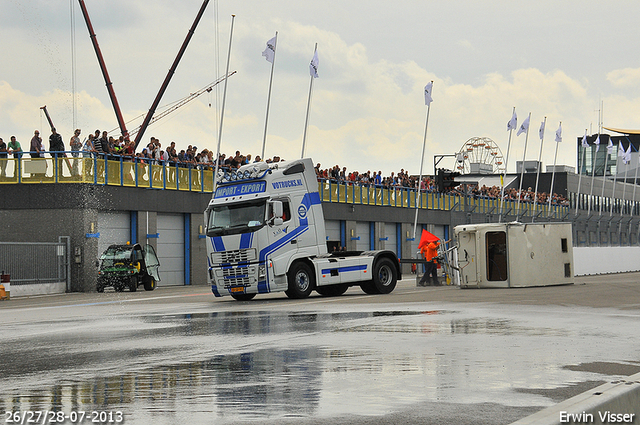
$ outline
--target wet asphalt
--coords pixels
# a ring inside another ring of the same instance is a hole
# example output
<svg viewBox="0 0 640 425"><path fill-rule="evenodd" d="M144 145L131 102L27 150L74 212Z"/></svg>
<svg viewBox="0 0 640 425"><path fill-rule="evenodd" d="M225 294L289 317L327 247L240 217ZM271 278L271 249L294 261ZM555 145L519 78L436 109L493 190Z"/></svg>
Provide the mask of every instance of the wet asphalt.
<svg viewBox="0 0 640 425"><path fill-rule="evenodd" d="M9 412L86 412L82 423L169 424L507 424L608 381L640 372L640 347L637 330L640 317L640 273L578 277L575 285L531 288L464 290L453 287L418 287L409 275L390 295L366 295L357 287L334 299L314 295L306 300L290 300L283 294L266 294L246 303L213 296L207 286L160 287L154 292L74 294L15 298L0 303L0 412L5 423Z"/></svg>

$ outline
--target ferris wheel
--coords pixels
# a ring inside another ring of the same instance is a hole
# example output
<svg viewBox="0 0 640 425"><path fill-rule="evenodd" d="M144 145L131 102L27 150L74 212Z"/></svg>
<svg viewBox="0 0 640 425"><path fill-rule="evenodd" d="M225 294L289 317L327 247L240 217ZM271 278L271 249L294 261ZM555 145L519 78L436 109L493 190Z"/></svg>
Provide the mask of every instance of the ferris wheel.
<svg viewBox="0 0 640 425"><path fill-rule="evenodd" d="M460 150L457 155L457 171L462 174L477 173L486 173L499 174L505 172L506 166L502 153L500 149L494 141L489 138L481 137L475 137L466 141Z"/></svg>

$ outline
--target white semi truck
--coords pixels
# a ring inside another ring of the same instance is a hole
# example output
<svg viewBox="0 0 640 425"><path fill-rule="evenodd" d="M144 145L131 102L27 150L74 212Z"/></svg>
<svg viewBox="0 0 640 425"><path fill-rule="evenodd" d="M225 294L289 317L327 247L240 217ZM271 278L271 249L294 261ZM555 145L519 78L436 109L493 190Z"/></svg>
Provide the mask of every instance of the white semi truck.
<svg viewBox="0 0 640 425"><path fill-rule="evenodd" d="M235 300L250 301L256 294L283 291L291 298L307 298L313 290L324 296L340 296L351 286L359 285L366 294L384 294L392 292L401 276L401 268L396 254L388 250L327 253L324 217L315 172L311 158L267 164L263 162L245 165L233 172L223 173L205 213L208 277L214 296L231 295Z"/></svg>

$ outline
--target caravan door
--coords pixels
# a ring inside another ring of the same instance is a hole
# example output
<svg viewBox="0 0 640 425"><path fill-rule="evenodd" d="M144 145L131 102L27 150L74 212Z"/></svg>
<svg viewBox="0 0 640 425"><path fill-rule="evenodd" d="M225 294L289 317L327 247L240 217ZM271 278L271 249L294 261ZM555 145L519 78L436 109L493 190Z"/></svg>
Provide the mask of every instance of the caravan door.
<svg viewBox="0 0 640 425"><path fill-rule="evenodd" d="M458 266L460 269L460 276L461 278L460 287L478 287L477 268L477 252L476 245L477 231L464 231L459 233L458 234Z"/></svg>

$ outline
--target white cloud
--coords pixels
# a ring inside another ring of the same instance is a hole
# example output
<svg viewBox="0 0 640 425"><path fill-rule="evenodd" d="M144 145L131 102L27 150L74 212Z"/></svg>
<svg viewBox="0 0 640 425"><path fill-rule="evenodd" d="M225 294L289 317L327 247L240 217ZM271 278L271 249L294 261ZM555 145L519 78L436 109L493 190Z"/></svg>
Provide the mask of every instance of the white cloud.
<svg viewBox="0 0 640 425"><path fill-rule="evenodd" d="M618 87L622 87L637 86L640 81L640 68L625 68L612 71L607 74L607 79L613 86Z"/></svg>
<svg viewBox="0 0 640 425"><path fill-rule="evenodd" d="M343 165L361 171L377 169L387 174L402 168L418 173L426 112L422 90L427 81L435 81L425 157L426 171L430 173L434 154L455 153L471 136L491 137L506 154L507 137L506 124L515 105L521 122L530 111L535 124L546 116L549 130L562 120L565 138L557 162L575 166L575 139L593 122L600 98L604 99L606 123L616 126L639 127L634 114L640 102L624 92L603 95L593 88L605 75L613 87L629 88L638 82L640 70L628 68L588 75L594 66L574 66L578 61L549 50L549 61L541 48L549 38L565 44L577 42L573 30L536 31L535 49L528 46L531 29L507 39L500 19L491 8L481 7L489 22L478 31L455 35L447 21L449 6L439 6L430 13L439 32L420 26L417 15L396 23L393 9L383 9L371 16L332 16L323 8L284 1L277 4L233 4L238 10L230 68L239 72L229 80L221 152L241 151L255 155L261 151L270 64L261 55L265 41L279 31L266 154L294 158L300 155L309 84L308 64L317 41L320 59L319 78L314 83L306 152L323 165ZM43 122L38 108L46 103L65 139L72 130L68 28L68 21L47 28L47 34L34 32L37 24L27 9L11 8L14 3L0 5L0 16L12 16L15 22L27 21L6 29L0 26L0 36L7 41L0 46L0 56L11 58L0 80L0 137L14 133L24 140ZM147 111L201 3L194 0L177 9L169 1L155 3L155 10L167 20L153 21L139 4L116 2L90 12L126 120ZM85 134L98 128L111 129L118 126L83 21L77 24L78 74L78 124ZM219 112L207 105L215 102L214 94L206 94L149 128L144 140L153 135L165 142L175 140L180 147L189 144L215 149L219 135L215 125ZM215 80L215 42L209 12L196 32L161 104L172 102ZM229 5L220 4L219 46L220 71L225 67L230 21ZM515 159L521 160L524 138L514 138L509 169L514 170ZM546 165L553 162L553 139L548 133L542 158ZM384 14L395 37L373 30ZM537 158L537 134L530 138L527 159ZM117 12L126 8L127 19L115 25ZM514 67L512 63L521 59L534 67ZM425 4L406 2L405 8L425 8ZM35 10L41 15L48 9L41 0ZM571 10L560 10L558 19L573 16ZM468 21L464 28L476 28Z"/></svg>

